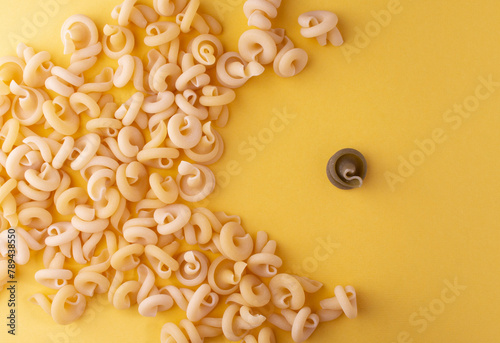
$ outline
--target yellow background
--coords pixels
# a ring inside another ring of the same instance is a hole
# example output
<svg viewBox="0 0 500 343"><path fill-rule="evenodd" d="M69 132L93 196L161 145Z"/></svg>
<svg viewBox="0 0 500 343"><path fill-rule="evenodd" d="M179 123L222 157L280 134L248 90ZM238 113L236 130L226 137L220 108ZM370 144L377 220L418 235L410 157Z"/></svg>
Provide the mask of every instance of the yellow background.
<svg viewBox="0 0 500 343"><path fill-rule="evenodd" d="M275 26L286 28L295 45L309 52L310 62L305 72L291 79L280 79L270 70L237 91L237 100L232 104L230 124L221 132L227 146L223 158L213 167L220 180L230 179L217 196L210 199L209 208L241 215L248 231L266 230L279 244L279 253L285 262L285 269L298 269L325 284L321 297L332 296L336 284L356 286L359 302L359 317L353 321L343 317L334 322L322 324L311 338L310 342L427 342L500 342L500 275L498 267L500 252L500 178L500 88L455 129L443 117L443 113L474 95L480 76L500 81L500 2L495 0L471 1L400 0L400 13L393 14L389 25L371 33L368 44L351 55L348 62L345 48L320 47L316 41L300 37L297 17L305 11L323 9L334 11L340 18L339 27L348 45L355 46L357 35L375 20L371 11L388 10L389 0L355 1L284 0ZM158 342L161 324L179 318L165 313L153 319L141 317L134 309L122 311L91 301L89 314L69 327L58 326L40 309L26 300L32 293L42 290L33 279L33 273L43 265L39 259L19 269L18 316L18 336L12 341L6 334L5 318L6 291L0 295L0 342ZM78 12L94 17L100 28L111 20L110 13L117 1L63 1L52 17L28 42L37 50L46 49L52 53L56 62L63 61L59 29L65 18ZM354 147L364 154L369 164L365 185L360 190L342 191L328 183L325 170L329 156L344 147ZM37 0L10 1L2 0L0 4L0 55L12 54L8 33L21 34L23 16L29 20L43 9ZM241 0L204 1L204 10L220 18L224 27L223 42L228 50L236 49L238 36L246 29ZM385 172L397 173L401 157L417 156L415 140L431 139L434 129L442 129L446 138L415 170L392 190L385 178ZM411 322L412 314L426 307L438 305L447 279L468 287L423 327ZM250 135L267 138L274 113L285 109L296 116L254 155L240 151L249 145ZM319 246L317 238L334 242L333 252L322 262L313 253ZM289 335L280 334L280 342L290 342Z"/></svg>

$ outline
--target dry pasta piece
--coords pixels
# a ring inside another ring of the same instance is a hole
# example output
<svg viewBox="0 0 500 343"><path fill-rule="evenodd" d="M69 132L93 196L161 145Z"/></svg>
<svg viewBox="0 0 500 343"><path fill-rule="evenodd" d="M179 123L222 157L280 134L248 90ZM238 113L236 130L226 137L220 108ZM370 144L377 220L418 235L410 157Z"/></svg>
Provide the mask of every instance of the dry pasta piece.
<svg viewBox="0 0 500 343"><path fill-rule="evenodd" d="M242 86L251 78L262 74L265 69L261 64L255 61L252 61L248 63L236 52L226 52L217 60L217 79L223 86L231 88L238 88Z"/></svg>
<svg viewBox="0 0 500 343"><path fill-rule="evenodd" d="M243 10L245 15L248 19L248 26L254 26L258 28L264 30L268 30L272 28L271 19L275 19L278 13L277 10L281 4L281 0L248 0L244 2Z"/></svg>
<svg viewBox="0 0 500 343"><path fill-rule="evenodd" d="M98 29L92 19L84 15L78 14L69 17L63 24L61 30L61 40L63 41L64 49L64 54L69 54L79 50L81 50L97 43L99 39Z"/></svg>
<svg viewBox="0 0 500 343"><path fill-rule="evenodd" d="M300 15L298 21L302 27L300 31L303 36L307 38L316 38L320 45L325 46L329 42L335 46L339 46L343 44L343 39L341 34L337 27L338 21L338 17L334 13L327 11L312 11Z"/></svg>
<svg viewBox="0 0 500 343"><path fill-rule="evenodd" d="M203 200L213 192L215 188L215 177L212 171L207 167L201 165L193 164L182 160L178 168L178 174L176 179L179 189L179 193L180 197L189 202L195 202Z"/></svg>
<svg viewBox="0 0 500 343"><path fill-rule="evenodd" d="M145 28L148 22L155 21L158 19L158 15L151 7L144 5L136 5L137 0L126 0L121 4L116 6L111 13L111 17L118 21L119 26L127 26L130 22L139 27Z"/></svg>
<svg viewBox="0 0 500 343"><path fill-rule="evenodd" d="M298 279L289 274L278 274L272 278L269 284L269 288L271 292L273 304L278 308L283 309L287 309L298 310L304 306L305 300L305 294L304 289Z"/></svg>
<svg viewBox="0 0 500 343"><path fill-rule="evenodd" d="M276 43L273 38L268 32L257 29L251 29L244 32L240 37L238 44L238 50L243 59L248 62L255 61L263 65L269 64L275 59L277 52L277 48Z"/></svg>
<svg viewBox="0 0 500 343"><path fill-rule="evenodd" d="M318 313L321 322L333 320L340 316L343 312L349 319L354 319L357 315L357 302L355 289L351 286L346 286L344 289L341 285L334 288L335 297L322 300L320 303L321 309Z"/></svg>
<svg viewBox="0 0 500 343"><path fill-rule="evenodd" d="M208 272L208 282L213 290L220 295L228 295L235 292L247 266L246 262L235 262L220 256L211 263Z"/></svg>
<svg viewBox="0 0 500 343"><path fill-rule="evenodd" d="M202 34L193 39L189 44L191 52L196 61L207 66L211 66L216 64L217 59L224 53L222 44L218 38L211 34Z"/></svg>
<svg viewBox="0 0 500 343"><path fill-rule="evenodd" d="M278 45L280 47L273 64L274 70L278 76L283 77L292 77L298 74L306 67L308 60L308 55L304 50L299 48L295 48L293 44L289 38L285 36L282 43Z"/></svg>
<svg viewBox="0 0 500 343"><path fill-rule="evenodd" d="M102 44L104 53L109 57L113 59L118 59L123 56L132 52L135 43L135 39L132 31L124 27L114 25L110 25L106 24L103 30L103 40Z"/></svg>
<svg viewBox="0 0 500 343"><path fill-rule="evenodd" d="M176 15L182 11L185 7L188 1L189 0L154 0L153 3L155 11L160 15L167 17L171 16Z"/></svg>
<svg viewBox="0 0 500 343"><path fill-rule="evenodd" d="M202 252L198 251L187 251L177 256L177 261L179 265L179 268L176 272L176 276L179 282L184 285L190 287L199 285L203 283L207 277L209 260Z"/></svg>

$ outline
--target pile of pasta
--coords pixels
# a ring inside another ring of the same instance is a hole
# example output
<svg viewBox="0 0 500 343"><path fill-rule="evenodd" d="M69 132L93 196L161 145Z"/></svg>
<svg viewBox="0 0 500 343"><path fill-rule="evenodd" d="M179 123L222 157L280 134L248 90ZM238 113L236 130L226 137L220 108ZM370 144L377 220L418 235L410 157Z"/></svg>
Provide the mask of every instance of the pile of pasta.
<svg viewBox="0 0 500 343"><path fill-rule="evenodd" d="M239 217L192 206L212 194L216 181L209 166L220 158L224 147L222 138L215 128L225 126L228 120L228 106L235 98L234 90L264 71L264 65L272 64L278 76L289 77L301 72L307 62L307 54L293 45L283 29L272 28L271 19L275 17L281 1L247 0L244 10L253 28L242 34L238 44L239 52L226 52L217 36L223 28L214 18L199 11L200 0L154 0L153 7L126 0L110 13L117 25L105 25L101 34L94 22L85 15L73 15L64 22L61 33L65 54L71 55L68 67L53 65L50 53L19 44L16 57L0 57L0 287L6 284L9 249L14 249L16 265L27 264L34 252L42 252L44 268L36 272L35 280L56 292L50 295L36 294L30 299L60 324L68 324L83 316L89 297L106 293L111 304L118 309L127 309L136 304L140 315L153 317L176 306L187 313L179 324L166 323L161 330L161 342L202 342L205 338L223 335L231 341L268 343L276 340L271 326L290 331L294 342L306 341L320 322L333 320L343 314L350 318L357 316L356 293L351 286L334 288L335 296L321 301L318 310L308 306L307 297L321 288L322 284L304 277L278 272L283 262L276 254L276 243L260 230L253 239L243 228ZM134 33L138 28L145 29L144 45L149 49L145 61L132 53L138 46ZM103 67L93 79L89 75L103 55L117 61L118 68ZM110 92L128 87L134 90L130 98L120 103ZM8 233L14 227L16 234L15 245L8 241ZM210 315L217 306L225 308L221 317Z"/></svg>

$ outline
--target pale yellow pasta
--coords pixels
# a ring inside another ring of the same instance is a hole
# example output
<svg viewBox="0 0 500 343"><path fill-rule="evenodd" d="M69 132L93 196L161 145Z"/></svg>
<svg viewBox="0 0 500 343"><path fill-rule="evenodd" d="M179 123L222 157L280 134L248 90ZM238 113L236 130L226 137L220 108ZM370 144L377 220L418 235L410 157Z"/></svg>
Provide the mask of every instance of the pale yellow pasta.
<svg viewBox="0 0 500 343"><path fill-rule="evenodd" d="M221 136L212 126L212 122L206 122L202 128L203 134L198 144L194 147L190 149L184 149L185 154L191 159L195 162L201 164L206 165L210 165L216 162L221 158L224 148L224 144Z"/></svg>
<svg viewBox="0 0 500 343"><path fill-rule="evenodd" d="M182 73L181 68L177 64L171 63L166 63L164 64L158 64L150 71L149 78L149 85L151 89L155 92L164 92L168 90L175 90L175 84Z"/></svg>
<svg viewBox="0 0 500 343"><path fill-rule="evenodd" d="M240 224L232 222L229 222L223 226L220 232L220 251L225 257L235 261L243 261L247 259L252 254L253 248L253 240L251 236L246 232Z"/></svg>
<svg viewBox="0 0 500 343"><path fill-rule="evenodd" d="M144 253L144 246L140 244L129 244L123 246L114 253L111 258L111 265L115 270L122 271L127 271L137 267L140 263L139 256Z"/></svg>
<svg viewBox="0 0 500 343"><path fill-rule="evenodd" d="M217 80L224 86L230 88L238 88L242 86L251 78L262 74L265 69L261 64L255 61L252 61L248 63L236 52L226 52L217 60Z"/></svg>
<svg viewBox="0 0 500 343"><path fill-rule="evenodd" d="M188 115L192 115L196 117L201 120L207 119L208 115L208 111L206 107L198 103L199 97L197 93L190 89L188 89L183 92L175 95L175 102L179 109L179 110Z"/></svg>
<svg viewBox="0 0 500 343"><path fill-rule="evenodd" d="M84 15L78 14L69 17L63 24L61 30L61 40L63 41L64 49L64 53L67 54L73 53L78 50L80 50L97 43L99 39L99 34L95 23L88 17Z"/></svg>
<svg viewBox="0 0 500 343"><path fill-rule="evenodd" d="M208 283L215 292L221 295L228 295L236 291L243 275L244 275L247 265L245 262L235 262L220 256L213 261L210 266L208 272Z"/></svg>
<svg viewBox="0 0 500 343"><path fill-rule="evenodd" d="M123 233L123 236L127 242L135 244L139 244L144 246L149 245L155 245L158 241L158 237L153 228L155 228L157 225L154 218L132 218L125 222L122 229Z"/></svg>
<svg viewBox="0 0 500 343"><path fill-rule="evenodd" d="M305 291L298 279L289 274L278 274L272 278L269 284L269 288L272 295L272 301L275 306L280 309L287 309L298 310L304 306L305 300Z"/></svg>
<svg viewBox="0 0 500 343"><path fill-rule="evenodd" d="M249 332L253 328L238 315L240 311L241 307L235 304L230 304L226 309L223 314L222 321L222 330L225 337L232 341L238 341L244 338Z"/></svg>
<svg viewBox="0 0 500 343"><path fill-rule="evenodd" d="M54 65L51 61L51 56L49 52L45 51L40 52L35 54L28 59L25 58L26 65L23 71L23 81L27 86L36 88L44 86L46 80L51 74L51 70ZM26 48L29 49L33 48Z"/></svg>
<svg viewBox="0 0 500 343"><path fill-rule="evenodd" d="M154 0L153 3L155 11L160 15L167 17L178 14L180 12L184 9L188 1L189 0Z"/></svg>
<svg viewBox="0 0 500 343"><path fill-rule="evenodd" d="M343 44L343 39L341 34L337 27L338 18L334 13L327 11L312 11L300 15L298 21L302 27L300 31L302 35L307 38L316 38L320 45L325 46L329 42L335 46L339 46Z"/></svg>
<svg viewBox="0 0 500 343"><path fill-rule="evenodd" d="M282 263L282 259L273 253L257 253L249 257L247 261L249 270L258 276L265 277L272 277L277 274L277 270L281 267Z"/></svg>
<svg viewBox="0 0 500 343"><path fill-rule="evenodd" d="M77 91L83 93L100 93L109 91L113 86L113 76L114 70L110 67L105 67L99 74L94 77L94 82L88 82L79 87Z"/></svg>
<svg viewBox="0 0 500 343"><path fill-rule="evenodd" d="M243 298L250 306L255 307L262 307L266 305L270 302L271 298L271 293L269 289L264 282L262 282L256 275L248 274L243 277L239 285L240 292Z"/></svg>
<svg viewBox="0 0 500 343"><path fill-rule="evenodd" d="M137 0L126 0L121 4L116 6L111 13L111 17L116 20L117 20L119 25L123 26L127 26L130 22L139 27L145 28L148 22L155 21L158 19L158 15L151 7L144 5L136 5Z"/></svg>
<svg viewBox="0 0 500 343"><path fill-rule="evenodd" d="M184 227L189 221L191 214L190 208L184 205L180 204L172 204L156 210L154 214L154 218L158 225L157 229L160 234L165 235L171 234L176 232Z"/></svg>
<svg viewBox="0 0 500 343"><path fill-rule="evenodd" d="M159 22L149 24L146 28L146 33L147 35L144 39L144 43L148 46L155 47L164 45L169 43L178 37L180 33L180 28L176 23L170 22L159 21Z"/></svg>
<svg viewBox="0 0 500 343"><path fill-rule="evenodd" d="M306 67L308 60L308 56L306 52L302 49L293 47L294 45L289 38L285 35L283 42L279 46L279 51L275 58L273 66L276 74L281 77L292 77L296 75L302 71Z"/></svg>
<svg viewBox="0 0 500 343"><path fill-rule="evenodd" d="M176 18L177 23L179 24L180 30L184 33L186 33L190 31L198 9L200 5L200 0L189 0L188 5L184 8L183 12L178 14Z"/></svg>
<svg viewBox="0 0 500 343"><path fill-rule="evenodd" d="M248 62L255 61L263 65L269 64L275 59L277 52L277 48L276 43L273 38L268 32L257 29L251 29L244 32L240 37L238 44L238 50L243 59Z"/></svg>
<svg viewBox="0 0 500 343"><path fill-rule="evenodd" d="M43 90L17 84L15 81L11 81L10 88L11 93L15 95L14 99L12 101L11 112L13 117L19 121L21 125L28 126L34 125L42 119L43 115L42 109L43 103L47 100L48 96Z"/></svg>
<svg viewBox="0 0 500 343"><path fill-rule="evenodd" d="M95 209L88 205L77 205L75 208L75 214L71 220L71 224L78 230L82 232L93 234L94 233L101 233L108 227L109 223L109 218L98 218L97 214Z"/></svg>
<svg viewBox="0 0 500 343"><path fill-rule="evenodd" d="M116 174L116 183L120 192L124 198L130 201L136 202L142 199L147 192L148 180L147 176L148 174L146 168L139 162L135 161L128 164L123 164L118 167Z"/></svg>
<svg viewBox="0 0 500 343"><path fill-rule="evenodd" d="M156 94L146 97L143 102L142 106L142 110L146 112L146 113L155 114L168 110L175 102L175 97L173 93L169 91L162 91Z"/></svg>
<svg viewBox="0 0 500 343"><path fill-rule="evenodd" d="M186 309L186 313L187 319L193 322L197 322L207 316L211 311L215 309L219 301L219 296L213 292L208 284L203 284L194 292L190 298Z"/></svg>
<svg viewBox="0 0 500 343"><path fill-rule="evenodd" d="M213 192L215 188L215 177L212 171L207 167L201 165L193 164L182 160L178 168L178 173L176 181L178 185L180 197L189 202L195 202L203 200Z"/></svg>
<svg viewBox="0 0 500 343"><path fill-rule="evenodd" d="M182 319L178 327L172 323L167 323L162 327L161 332L161 343L202 343L203 339L198 331L197 327L190 321L186 319Z"/></svg>
<svg viewBox="0 0 500 343"><path fill-rule="evenodd" d="M11 93L10 88L11 81L15 81L18 85L23 81L23 77L24 69L26 64L21 58L8 56L10 57L0 57L0 95L7 95Z"/></svg>
<svg viewBox="0 0 500 343"><path fill-rule="evenodd" d="M334 290L335 297L322 300L320 303L321 309L318 313L321 322L333 320L340 316L343 312L349 319L354 319L357 315L357 301L355 289L351 286L346 286L345 288L341 286L336 286Z"/></svg>
<svg viewBox="0 0 500 343"><path fill-rule="evenodd" d="M49 288L55 289L59 289L67 285L69 280L73 278L73 273L68 269L64 269L63 264L64 266L65 256L61 253L57 253L52 260L49 265L47 269L43 269L39 270L35 273L35 280L41 284Z"/></svg>
<svg viewBox="0 0 500 343"><path fill-rule="evenodd" d="M245 336L241 342L242 343L276 343L276 340L275 335L271 328L267 327L264 328L260 330L257 338L253 335L249 335Z"/></svg>
<svg viewBox="0 0 500 343"><path fill-rule="evenodd" d="M175 181L171 176L163 177L158 173L151 173L150 176L149 181L151 189L158 198L160 200L165 204L172 204L177 200L179 192L177 185Z"/></svg>
<svg viewBox="0 0 500 343"><path fill-rule="evenodd" d="M100 144L100 137L96 134L90 133L83 136L76 140L69 156L68 160L72 161L70 165L73 170L80 170L84 168L87 163L95 156Z"/></svg>
<svg viewBox="0 0 500 343"><path fill-rule="evenodd" d="M281 0L248 0L244 2L243 10L245 15L248 19L248 26L254 26L258 28L264 30L268 30L272 28L271 19L275 19L278 13L277 10L281 4Z"/></svg>
<svg viewBox="0 0 500 343"><path fill-rule="evenodd" d="M80 125L80 120L69 101L67 97L62 96L58 96L51 100L46 100L44 103L42 108L43 114L48 124L56 131L66 136L70 136L77 132ZM63 139L73 139L70 137L66 137Z"/></svg>
<svg viewBox="0 0 500 343"><path fill-rule="evenodd" d="M196 37L189 43L189 47L193 56L197 62L203 64L207 66L211 66L216 64L217 59L224 53L222 44L219 39L215 36L211 34L203 34Z"/></svg>
<svg viewBox="0 0 500 343"><path fill-rule="evenodd" d="M102 44L104 53L109 57L113 59L118 59L123 56L131 53L134 47L135 43L135 39L132 31L124 27L114 25L110 25L106 24L103 29L103 40Z"/></svg>
<svg viewBox="0 0 500 343"><path fill-rule="evenodd" d="M179 263L172 256L175 252L178 246L174 245L162 249L155 245L149 245L145 247L144 252L153 269L158 276L163 279L169 279L172 273L173 272L177 271L179 267Z"/></svg>
<svg viewBox="0 0 500 343"><path fill-rule="evenodd" d="M283 310L282 313L286 318L288 322L292 325L291 331L292 339L296 342L302 342L308 339L315 330L319 323L319 319L318 315L313 313L309 307L304 307L296 313L290 310Z"/></svg>
<svg viewBox="0 0 500 343"><path fill-rule="evenodd" d="M184 149L188 149L192 148L197 145L201 138L202 134L202 126L200 120L196 117L192 115L187 115L183 113L177 113L170 118L168 122L168 134L169 138L176 147Z"/></svg>
<svg viewBox="0 0 500 343"><path fill-rule="evenodd" d="M177 278L180 283L186 286L192 287L193 286L197 286L204 282L207 276L209 260L202 252L198 251L187 251L177 256L177 261L179 265L179 269L175 272Z"/></svg>
<svg viewBox="0 0 500 343"><path fill-rule="evenodd" d="M118 59L118 67L114 74L113 79L113 83L115 87L121 88L125 86L132 80L134 86L138 91L145 92L144 85L144 70L142 60L136 56L132 56L128 54L125 54Z"/></svg>
<svg viewBox="0 0 500 343"><path fill-rule="evenodd" d="M181 59L182 74L178 77L175 83L175 88L179 91L183 91L187 89L198 89L204 87L210 83L210 76L206 72L207 69L205 65L201 64L196 64L193 55L190 53L185 53Z"/></svg>

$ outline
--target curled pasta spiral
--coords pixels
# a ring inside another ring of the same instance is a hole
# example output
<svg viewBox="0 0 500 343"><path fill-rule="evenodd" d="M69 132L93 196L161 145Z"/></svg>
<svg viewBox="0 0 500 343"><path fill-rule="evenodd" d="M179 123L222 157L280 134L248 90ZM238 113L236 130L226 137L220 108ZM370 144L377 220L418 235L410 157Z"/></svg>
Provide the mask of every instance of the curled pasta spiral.
<svg viewBox="0 0 500 343"><path fill-rule="evenodd" d="M257 277L251 274L246 274L241 280L239 287L241 295L247 304L252 307L261 307L266 306L270 302L271 298L271 293L269 289L264 282L263 282Z"/></svg>
<svg viewBox="0 0 500 343"><path fill-rule="evenodd" d="M22 84L23 80L24 69L26 64L21 58L15 57L0 57L0 95L7 95L11 93L10 89L10 85L13 80L18 84Z"/></svg>
<svg viewBox="0 0 500 343"><path fill-rule="evenodd" d="M168 135L173 144L178 148L187 149L193 148L200 141L202 134L202 126L200 120L196 117L191 115L187 115L183 113L178 113L172 116L168 122Z"/></svg>
<svg viewBox="0 0 500 343"><path fill-rule="evenodd" d="M212 262L209 268L208 275L208 282L213 290L219 294L224 295L228 295L235 292L247 266L246 262L235 262L220 256Z"/></svg>
<svg viewBox="0 0 500 343"><path fill-rule="evenodd" d="M341 34L337 27L338 18L334 13L327 11L312 11L300 15L298 21L302 27L300 33L307 38L316 38L320 45L325 46L329 42L335 46L339 46L343 44L343 39Z"/></svg>
<svg viewBox="0 0 500 343"><path fill-rule="evenodd" d="M190 296L186 310L187 319L193 322L197 322L207 316L211 311L215 309L219 301L219 297L217 293L213 292L208 284L203 284Z"/></svg>
<svg viewBox="0 0 500 343"><path fill-rule="evenodd" d="M248 18L248 26L254 26L258 28L264 30L270 30L272 25L270 20L276 17L278 13L277 10L281 4L281 0L246 0L243 8L245 16Z"/></svg>
<svg viewBox="0 0 500 343"><path fill-rule="evenodd" d="M271 328L267 327L260 330L257 338L253 335L248 335L243 338L242 343L276 343L276 338L274 333Z"/></svg>
<svg viewBox="0 0 500 343"><path fill-rule="evenodd" d="M309 338L318 326L320 320L318 315L312 312L311 308L307 307L303 307L297 312L287 309L281 311L282 315L273 314L267 319L274 325L285 331L291 331L292 338L294 342L303 342Z"/></svg>
<svg viewBox="0 0 500 343"><path fill-rule="evenodd" d="M144 198L147 191L148 181L148 173L146 169L140 162L135 161L128 164L123 164L118 167L116 177L116 183L120 192L124 198L132 202L136 202Z"/></svg>
<svg viewBox="0 0 500 343"><path fill-rule="evenodd" d="M334 290L335 297L322 300L320 303L321 309L318 313L320 321L328 321L333 320L340 316L343 312L349 319L354 319L357 315L357 302L355 289L351 286L347 286L344 288L341 286L336 286Z"/></svg>
<svg viewBox="0 0 500 343"><path fill-rule="evenodd" d="M192 115L196 117L201 120L205 120L208 116L208 112L207 108L199 103L199 97L197 93L190 89L186 89L183 93L179 93L175 95L175 102L179 109L179 110L188 115Z"/></svg>
<svg viewBox="0 0 500 343"><path fill-rule="evenodd" d="M179 269L179 263L172 256L179 246L175 244L167 246L162 249L155 245L147 245L144 250L144 252L153 269L160 278L165 279L170 278L171 274Z"/></svg>
<svg viewBox="0 0 500 343"><path fill-rule="evenodd" d="M240 37L238 44L238 50L243 59L248 62L255 61L263 65L269 64L275 59L277 52L277 48L276 43L273 38L268 32L257 29L252 29L244 32Z"/></svg>
<svg viewBox="0 0 500 343"><path fill-rule="evenodd" d="M196 146L190 149L184 149L185 154L191 159L195 162L201 164L206 165L210 165L216 162L221 158L224 148L224 144L223 140L221 136L212 126L212 122L208 122L203 125L202 130L203 134L200 140Z"/></svg>
<svg viewBox="0 0 500 343"><path fill-rule="evenodd" d="M298 74L306 67L308 60L308 56L306 52L302 49L293 47L294 45L289 38L285 36L282 43L278 46L280 47L278 54L277 54L273 64L274 70L277 75L281 77L292 77Z"/></svg>
<svg viewBox="0 0 500 343"><path fill-rule="evenodd" d="M207 167L201 165L193 164L182 160L178 168L178 173L176 181L179 188L179 194L185 201L194 202L201 201L211 194L215 188L215 177L212 171Z"/></svg>
<svg viewBox="0 0 500 343"><path fill-rule="evenodd" d="M189 0L154 0L153 3L155 11L160 15L167 17L174 15L176 15L182 11L185 7L188 1Z"/></svg>
<svg viewBox="0 0 500 343"><path fill-rule="evenodd" d="M73 110L67 97L62 96L58 96L51 100L46 100L43 105L42 110L47 123L56 131L61 134L69 136L74 134L80 126L80 121L78 116Z"/></svg>
<svg viewBox="0 0 500 343"><path fill-rule="evenodd" d="M46 51L42 51L38 53L34 52L33 48L28 47L20 42L17 48L19 55L23 56L26 63L23 72L23 80L26 85L30 87L37 88L41 87L45 84L45 80L51 75L50 73L51 69L54 65L51 61L51 55Z"/></svg>
<svg viewBox="0 0 500 343"><path fill-rule="evenodd" d="M151 173L149 180L151 189L159 200L160 200L165 204L170 204L174 203L177 199L179 193L177 185L174 179L170 175L164 178L158 173Z"/></svg>
<svg viewBox="0 0 500 343"><path fill-rule="evenodd" d="M121 26L127 26L131 22L138 27L145 28L148 22L155 21L158 19L158 15L151 7L144 5L136 5L137 0L125 0L122 4L115 6L111 14L113 19L118 20L118 24Z"/></svg>
<svg viewBox="0 0 500 343"><path fill-rule="evenodd" d="M165 235L172 234L180 230L189 222L191 215L191 211L189 207L182 204L172 204L156 210L155 210L154 214L154 218L158 225L157 229L160 234Z"/></svg>
<svg viewBox="0 0 500 343"><path fill-rule="evenodd" d="M204 87L210 83L210 76L206 72L207 69L205 65L195 63L193 54L189 53L185 53L182 57L181 61L181 65L182 73L176 80L175 85L176 89L181 92L187 89L198 89Z"/></svg>
<svg viewBox="0 0 500 343"><path fill-rule="evenodd" d="M113 59L118 59L123 56L132 52L135 43L135 39L133 33L128 29L124 27L114 25L110 25L106 24L103 30L103 40L102 44L104 53L109 57Z"/></svg>
<svg viewBox="0 0 500 343"><path fill-rule="evenodd" d="M240 340L248 335L249 331L263 324L266 319L263 315L254 313L251 309L246 306L242 306L235 304L230 304L224 313L222 319L222 329L224 334L229 340L234 341Z"/></svg>
<svg viewBox="0 0 500 343"><path fill-rule="evenodd" d="M113 81L114 86L120 88L125 87L132 79L134 87L138 91L145 92L144 85L144 71L143 64L140 58L136 56L132 56L128 54L125 54L118 59L118 67L114 74Z"/></svg>
<svg viewBox="0 0 500 343"><path fill-rule="evenodd" d="M35 273L35 277L36 281L45 286L54 289L59 289L67 285L69 280L73 278L73 273L68 269L63 268L65 257L62 253L57 253L53 259L50 263L47 269L43 269L39 270Z"/></svg>
<svg viewBox="0 0 500 343"><path fill-rule="evenodd" d="M202 252L198 251L187 251L177 256L177 261L179 265L179 268L176 272L176 277L183 285L192 287L193 286L197 286L204 282L206 278L208 272L208 268L209 260Z"/></svg>
<svg viewBox="0 0 500 343"><path fill-rule="evenodd" d="M222 44L218 38L211 34L202 34L193 39L189 44L189 48L194 57L197 62L207 66L215 65L217 59L221 56L223 52L223 48Z"/></svg>
<svg viewBox="0 0 500 343"><path fill-rule="evenodd" d="M178 326L172 323L168 323L164 324L161 330L161 343L185 343L190 342L195 343L199 343L203 342L203 339L194 323L186 319L183 319Z"/></svg>
<svg viewBox="0 0 500 343"><path fill-rule="evenodd" d="M251 236L246 232L240 224L233 222L229 222L224 225L221 230L219 239L220 243L220 249L222 254L226 257L232 260L237 261L242 261L247 260L252 253L253 249L253 240Z"/></svg>
<svg viewBox="0 0 500 343"><path fill-rule="evenodd" d="M261 64L255 61L252 61L248 63L236 52L226 52L217 60L217 79L223 86L231 88L238 88L242 86L251 78L262 74L265 69Z"/></svg>
<svg viewBox="0 0 500 343"><path fill-rule="evenodd" d="M78 14L69 17L63 24L61 30L61 37L64 47L64 54L69 54L98 43L99 37L97 28L94 22L88 17L84 15Z"/></svg>
<svg viewBox="0 0 500 343"><path fill-rule="evenodd" d="M12 101L11 112L13 117L19 121L21 125L30 126L39 122L43 116L42 106L46 99L48 99L48 95L42 90L41 90L18 84L14 81L12 81L10 87L11 93L15 95L14 99Z"/></svg>
<svg viewBox="0 0 500 343"><path fill-rule="evenodd" d="M303 288L300 282L293 276L289 274L278 274L271 279L269 286L270 292L271 290L273 304L278 308L283 309L289 308L293 310L298 310L304 306L305 300L305 293Z"/></svg>

